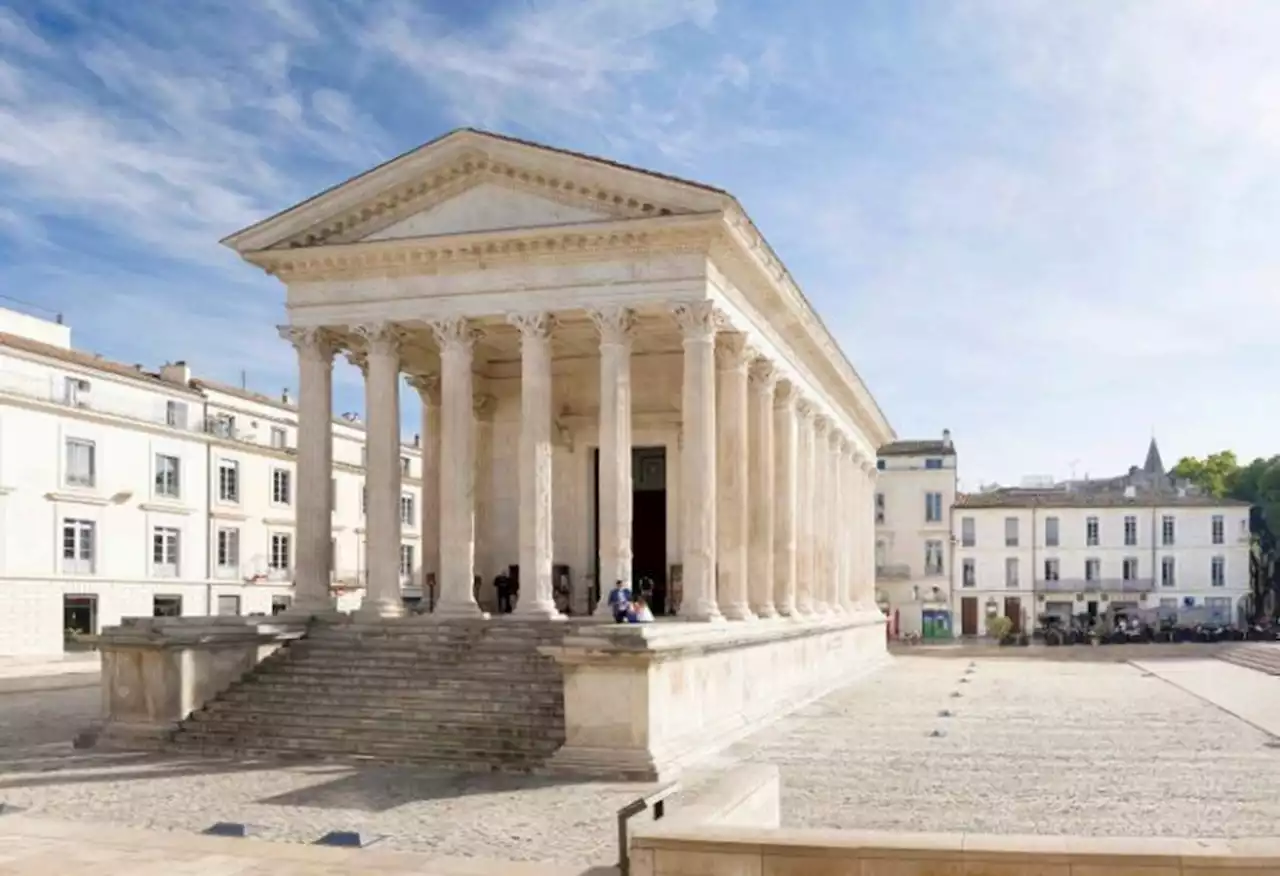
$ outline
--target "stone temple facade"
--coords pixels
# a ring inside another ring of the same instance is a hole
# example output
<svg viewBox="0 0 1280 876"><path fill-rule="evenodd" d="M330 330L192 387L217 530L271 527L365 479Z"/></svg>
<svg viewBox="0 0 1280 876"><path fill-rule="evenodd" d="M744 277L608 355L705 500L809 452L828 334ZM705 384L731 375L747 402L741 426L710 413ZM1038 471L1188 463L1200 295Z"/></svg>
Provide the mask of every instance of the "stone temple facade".
<svg viewBox="0 0 1280 876"><path fill-rule="evenodd" d="M459 130L230 237L224 243L286 284L289 325L281 330L298 350L299 395L297 607L308 612L329 609L331 514L329 492L332 361L341 353L362 369L366 385L368 586L361 615L383 618L401 613L399 439L402 375L421 396L423 411L423 570L437 590L436 617L478 616L475 584L517 565L520 581L519 613L532 618L589 612L596 594L617 582L649 577L682 618L705 620L839 612L874 606L873 505L876 449L894 436L870 393L737 202L723 191L579 155L471 130Z"/></svg>

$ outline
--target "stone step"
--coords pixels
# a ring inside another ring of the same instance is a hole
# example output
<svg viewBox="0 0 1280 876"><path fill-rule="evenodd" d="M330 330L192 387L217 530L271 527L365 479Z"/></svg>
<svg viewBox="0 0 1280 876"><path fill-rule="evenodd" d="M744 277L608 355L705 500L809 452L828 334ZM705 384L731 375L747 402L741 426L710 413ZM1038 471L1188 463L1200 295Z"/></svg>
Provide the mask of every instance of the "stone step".
<svg viewBox="0 0 1280 876"><path fill-rule="evenodd" d="M409 708L404 705L375 707L356 702L317 702L313 701L287 702L260 699L216 700L196 714L256 715L258 720L306 718L313 717L319 719L349 717L362 720L401 720L418 724L433 722L459 723L500 721L510 723L517 720L563 722L564 712L562 704L540 703L533 705L526 703L511 704L480 702L461 703L446 710L436 704L435 708Z"/></svg>
<svg viewBox="0 0 1280 876"><path fill-rule="evenodd" d="M481 641L536 643L559 642L570 632L562 627L550 630L516 627L494 628L478 630L455 630L446 625L423 625L401 627L317 627L308 631L306 638L354 641L380 641L413 640L451 642L463 643Z"/></svg>
<svg viewBox="0 0 1280 876"><path fill-rule="evenodd" d="M286 759L290 760L393 763L454 771L531 773L538 769L550 755L516 755L505 752L478 756L474 754L459 755L425 750L418 746L352 743L339 750L333 746L308 740L267 739L249 742L225 736L193 736L174 740L169 747L175 752L212 757L233 757L237 759Z"/></svg>
<svg viewBox="0 0 1280 876"><path fill-rule="evenodd" d="M466 665L444 668L426 662L393 666L377 662L364 662L347 665L326 662L318 664L309 660L293 660L254 669L254 677L280 676L359 677L375 683L383 679L411 681L419 680L424 684L453 681L461 681L508 686L529 682L561 683L561 674L556 667L520 665Z"/></svg>
<svg viewBox="0 0 1280 876"><path fill-rule="evenodd" d="M261 681L242 684L227 691L214 702L239 703L271 702L299 708L313 703L319 705L340 705L345 708L430 710L434 711L471 708L496 711L529 708L550 708L563 709L563 695L561 689L533 689L517 688L489 693L455 689L441 690L413 689L389 693L361 685L336 685L328 688L310 687L301 688L291 683Z"/></svg>
<svg viewBox="0 0 1280 876"><path fill-rule="evenodd" d="M330 754L363 754L375 756L379 753L420 754L442 759L534 760L549 757L563 742L543 736L539 741L472 736L450 739L421 734L395 734L379 732L316 728L307 733L295 732L283 733L273 732L271 727L246 727L233 728L185 728L179 731L175 741L211 743L243 748L272 748L308 751Z"/></svg>
<svg viewBox="0 0 1280 876"><path fill-rule="evenodd" d="M425 662L435 664L443 659L452 664L463 662L477 663L489 660L501 661L502 665L556 666L554 661L535 653L515 652L493 655L483 652L474 652L463 655L444 650L395 648L379 649L354 648L348 649L326 645L294 646L289 651L290 661L305 658L308 663L341 663L347 665L383 664L390 665L401 665Z"/></svg>
<svg viewBox="0 0 1280 876"><path fill-rule="evenodd" d="M331 687L338 688L354 686L379 689L384 691L441 690L480 692L492 689L496 692L521 688L548 691L562 689L561 679L531 677L515 679L497 675L460 675L456 677L443 678L421 675L385 673L375 674L337 674L328 672L316 673L303 670L287 671L271 668L253 676L244 683L284 683L299 687L320 688Z"/></svg>
<svg viewBox="0 0 1280 876"><path fill-rule="evenodd" d="M487 740L491 741L536 740L563 737L563 721L552 717L540 718L485 720L466 721L463 716L450 716L445 720L430 717L420 720L404 718L366 718L353 715L288 715L277 712L262 712L255 710L240 712L196 712L184 724L184 729L195 730L205 729L222 732L256 732L273 736L339 736L345 733L367 733L380 736L427 736L448 741Z"/></svg>

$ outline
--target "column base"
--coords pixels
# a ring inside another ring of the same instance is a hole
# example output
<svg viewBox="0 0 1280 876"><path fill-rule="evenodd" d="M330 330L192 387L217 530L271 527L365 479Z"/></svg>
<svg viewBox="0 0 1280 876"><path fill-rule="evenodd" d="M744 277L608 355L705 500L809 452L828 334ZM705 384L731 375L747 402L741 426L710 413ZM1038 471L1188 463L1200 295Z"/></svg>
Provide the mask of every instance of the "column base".
<svg viewBox="0 0 1280 876"><path fill-rule="evenodd" d="M705 622L717 622L724 621L725 617L721 612L717 603L711 602L709 603L682 606L677 616L680 619L688 621Z"/></svg>
<svg viewBox="0 0 1280 876"><path fill-rule="evenodd" d="M515 609L508 617L519 620L539 620L560 621L567 620L566 616L561 613L552 601L541 603L529 603L527 607L524 602L518 603Z"/></svg>
<svg viewBox="0 0 1280 876"><path fill-rule="evenodd" d="M432 612L424 617L439 620L466 619L487 619L491 616L482 610L478 604L473 601L451 603L443 602L438 603Z"/></svg>
<svg viewBox="0 0 1280 876"><path fill-rule="evenodd" d="M402 602L392 602L384 600L372 601L366 598L357 610L352 613L354 617L361 620L393 618L403 617L406 613L405 608Z"/></svg>
<svg viewBox="0 0 1280 876"><path fill-rule="evenodd" d="M755 616L748 605L746 603L730 604L723 607L722 612L723 616L728 620L739 621L745 621L754 620Z"/></svg>
<svg viewBox="0 0 1280 876"><path fill-rule="evenodd" d="M752 610L755 616L760 619L770 619L778 616L779 613L772 604L767 605L752 606Z"/></svg>

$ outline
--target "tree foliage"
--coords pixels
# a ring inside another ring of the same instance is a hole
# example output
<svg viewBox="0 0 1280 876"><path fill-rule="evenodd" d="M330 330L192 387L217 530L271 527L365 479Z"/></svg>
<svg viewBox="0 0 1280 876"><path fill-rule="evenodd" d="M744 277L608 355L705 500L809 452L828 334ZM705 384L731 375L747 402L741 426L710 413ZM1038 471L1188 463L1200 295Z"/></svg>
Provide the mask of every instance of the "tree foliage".
<svg viewBox="0 0 1280 876"><path fill-rule="evenodd" d="M1240 465L1234 452L1227 450L1203 458L1183 457L1171 471L1176 476L1185 478L1212 495L1246 501L1261 508L1273 532L1280 531L1280 455L1264 458L1260 457L1245 465Z"/></svg>

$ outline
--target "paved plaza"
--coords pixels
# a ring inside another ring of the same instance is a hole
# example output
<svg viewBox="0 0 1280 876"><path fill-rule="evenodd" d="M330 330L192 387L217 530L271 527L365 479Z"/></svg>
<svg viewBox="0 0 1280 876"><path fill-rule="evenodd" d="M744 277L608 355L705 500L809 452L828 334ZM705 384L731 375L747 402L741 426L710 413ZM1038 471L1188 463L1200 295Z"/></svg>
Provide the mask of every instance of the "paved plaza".
<svg viewBox="0 0 1280 876"><path fill-rule="evenodd" d="M1213 660L1153 661L1145 665L998 659L971 661L906 657L854 688L838 692L733 747L707 770L742 761L778 763L783 770L785 822L793 826L1047 834L1248 836L1273 834L1280 819L1280 750L1267 745L1280 725L1280 680ZM613 813L644 786L593 784L329 764L281 766L72 751L69 740L97 713L96 688L0 694L0 801L27 811L6 821L16 833L23 819L160 829L190 836L217 821L244 821L263 839L304 844L333 829L356 829L383 839L359 855L415 851L436 860L483 859L546 862L573 873L614 862ZM45 839L40 848L61 849L67 838Z"/></svg>

